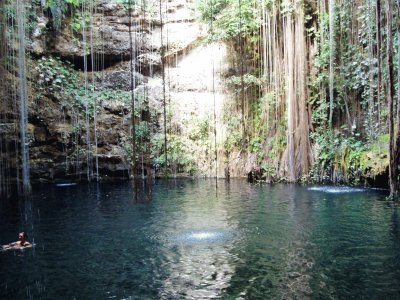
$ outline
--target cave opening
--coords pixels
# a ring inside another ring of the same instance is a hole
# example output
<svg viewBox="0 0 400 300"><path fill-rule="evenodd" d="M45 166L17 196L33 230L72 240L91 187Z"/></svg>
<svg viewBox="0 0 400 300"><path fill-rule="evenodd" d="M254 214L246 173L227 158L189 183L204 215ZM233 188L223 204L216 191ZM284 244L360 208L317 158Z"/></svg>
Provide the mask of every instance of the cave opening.
<svg viewBox="0 0 400 300"><path fill-rule="evenodd" d="M86 57L87 65L87 71L90 72L94 71L95 72L103 71L121 63L129 60L130 59L129 55L125 55L123 54L119 55L101 54L96 53L93 57L92 61L92 54L88 54ZM85 61L84 56L65 56L61 59L70 62L73 68L78 71L84 71L85 67ZM92 63L93 60L93 65Z"/></svg>

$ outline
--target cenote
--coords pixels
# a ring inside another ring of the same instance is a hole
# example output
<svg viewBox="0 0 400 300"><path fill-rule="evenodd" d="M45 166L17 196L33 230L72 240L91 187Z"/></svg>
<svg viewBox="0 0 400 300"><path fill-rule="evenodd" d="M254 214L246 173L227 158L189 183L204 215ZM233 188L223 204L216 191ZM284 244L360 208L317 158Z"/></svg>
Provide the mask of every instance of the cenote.
<svg viewBox="0 0 400 300"><path fill-rule="evenodd" d="M376 190L343 188L329 194L329 187L310 187L298 185L254 185L243 180L219 181L217 188L214 180L159 180L155 182L152 202L134 204L130 183L83 184L66 186L46 185L36 187L30 200L0 202L0 244L14 241L18 231L25 230L36 245L33 249L0 252L0 299L272 299L347 299L351 298L384 299L400 298L400 220L397 207L391 202L383 201L386 195Z"/></svg>

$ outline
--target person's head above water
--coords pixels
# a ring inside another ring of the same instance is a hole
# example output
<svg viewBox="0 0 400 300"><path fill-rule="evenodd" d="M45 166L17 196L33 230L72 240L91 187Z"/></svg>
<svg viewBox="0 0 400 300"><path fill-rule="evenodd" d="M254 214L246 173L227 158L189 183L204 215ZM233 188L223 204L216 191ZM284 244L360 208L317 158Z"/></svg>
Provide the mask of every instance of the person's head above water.
<svg viewBox="0 0 400 300"><path fill-rule="evenodd" d="M20 232L19 235L19 241L21 245L24 245L27 239L28 238L26 233L24 232Z"/></svg>

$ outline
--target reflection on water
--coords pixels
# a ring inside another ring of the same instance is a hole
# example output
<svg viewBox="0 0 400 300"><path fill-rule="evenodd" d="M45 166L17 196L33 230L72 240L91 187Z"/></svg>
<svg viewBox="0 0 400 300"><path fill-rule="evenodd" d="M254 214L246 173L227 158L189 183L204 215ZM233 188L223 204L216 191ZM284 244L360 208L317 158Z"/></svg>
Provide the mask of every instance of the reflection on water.
<svg viewBox="0 0 400 300"><path fill-rule="evenodd" d="M6 299L214 299L297 299L398 298L400 294L400 222L397 208L382 200L386 196L376 191L341 187L304 187L293 185L252 185L240 180L233 180L229 183L220 182L217 191L214 181L204 180L156 181L152 203L134 204L130 183L76 185L60 187L52 186L37 187L31 201L0 202L0 244L15 241L18 231L25 231L36 244L36 248L23 251L8 251L0 254L0 299Z"/></svg>
<svg viewBox="0 0 400 300"><path fill-rule="evenodd" d="M214 185L203 185L196 183L184 184L185 193L173 192L164 201L179 203L179 211L174 211L175 217L171 219L170 215L165 215L165 220L164 225L158 235L163 241L163 246L160 250L160 256L164 258L163 270L167 275L163 281L160 296L169 299L215 299L229 286L229 282L234 270L233 263L236 257L232 252L234 243L237 238L233 233L237 231L237 224L235 220L228 221L228 207L227 203L216 198ZM157 222L153 231L158 231L159 223ZM189 193L191 200L187 197Z"/></svg>

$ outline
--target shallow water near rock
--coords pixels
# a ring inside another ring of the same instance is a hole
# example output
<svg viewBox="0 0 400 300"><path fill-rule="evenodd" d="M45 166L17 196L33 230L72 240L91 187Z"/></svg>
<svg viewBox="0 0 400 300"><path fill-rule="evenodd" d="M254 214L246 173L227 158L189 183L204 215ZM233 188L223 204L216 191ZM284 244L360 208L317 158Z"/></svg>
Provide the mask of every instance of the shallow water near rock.
<svg viewBox="0 0 400 300"><path fill-rule="evenodd" d="M386 195L380 191L364 190L353 193L328 193L312 190L305 186L291 185L252 185L243 180L219 181L217 190L213 180L157 180L154 186L153 199L150 203L134 204L130 182L118 183L82 184L60 188L54 185L38 186L30 201L0 201L0 245L14 241L19 231L25 230L36 245L32 250L0 252L0 299L261 299L328 299L358 298L379 299L400 298L400 219L397 207L385 201Z"/></svg>

